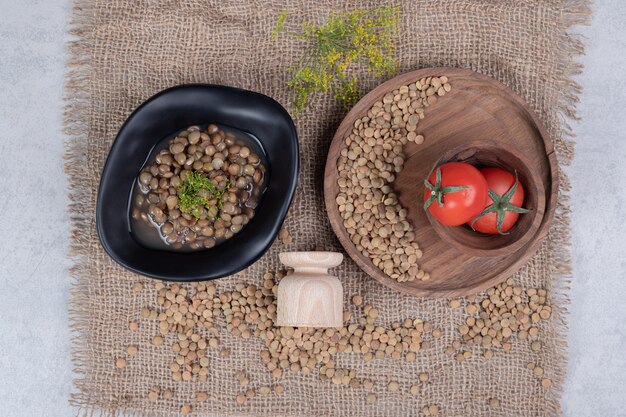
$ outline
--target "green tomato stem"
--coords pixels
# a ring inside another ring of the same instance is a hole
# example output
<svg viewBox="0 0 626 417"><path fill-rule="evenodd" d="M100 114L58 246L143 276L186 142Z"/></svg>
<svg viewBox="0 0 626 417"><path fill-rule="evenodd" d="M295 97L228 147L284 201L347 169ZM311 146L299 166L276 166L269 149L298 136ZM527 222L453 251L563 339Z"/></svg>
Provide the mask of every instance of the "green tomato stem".
<svg viewBox="0 0 626 417"><path fill-rule="evenodd" d="M474 223L482 217L490 213L496 213L496 229L500 235L505 235L509 232L502 232L502 227L505 215L507 211L519 213L527 213L529 210L516 206L509 202L515 193L519 183L517 171L515 171L515 182L505 194L501 196L490 189L488 190L489 196L492 200L492 204L487 207L473 219L470 225L474 231Z"/></svg>
<svg viewBox="0 0 626 417"><path fill-rule="evenodd" d="M466 186L453 186L441 187L441 170L438 166L435 173L436 177L435 185L431 184L426 178L425 182L425 186L431 191L431 194L427 201L424 204L424 210L427 210L431 204L435 201L437 201L440 207L443 207L443 197L445 194L457 192L470 187Z"/></svg>

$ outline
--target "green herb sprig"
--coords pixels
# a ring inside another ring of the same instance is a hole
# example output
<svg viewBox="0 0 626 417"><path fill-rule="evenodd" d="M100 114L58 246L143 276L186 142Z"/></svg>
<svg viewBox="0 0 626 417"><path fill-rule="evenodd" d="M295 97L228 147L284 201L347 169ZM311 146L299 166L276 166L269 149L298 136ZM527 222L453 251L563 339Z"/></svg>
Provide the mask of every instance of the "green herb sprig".
<svg viewBox="0 0 626 417"><path fill-rule="evenodd" d="M357 87L357 78L353 70L360 65L376 75L393 75L398 67L393 55L395 48L393 39L398 29L400 11L398 7L381 6L370 9L331 13L325 23L319 26L309 23L302 24L301 31L297 32L285 30L286 12L282 13L272 34L276 38L281 32L310 43L298 65L292 69L292 77L288 84L293 92L293 105L297 113L307 105L312 94L319 92L332 92L335 98L348 108L360 99Z"/></svg>
<svg viewBox="0 0 626 417"><path fill-rule="evenodd" d="M206 177L196 170L187 174L185 179L181 184L178 191L179 205L182 212L190 214L197 218L201 217L202 209L206 209L208 213L212 207L217 207L218 213L222 208L225 191L230 187L229 180L223 189L219 189L212 183L210 179ZM217 201L213 206L211 203L212 199Z"/></svg>

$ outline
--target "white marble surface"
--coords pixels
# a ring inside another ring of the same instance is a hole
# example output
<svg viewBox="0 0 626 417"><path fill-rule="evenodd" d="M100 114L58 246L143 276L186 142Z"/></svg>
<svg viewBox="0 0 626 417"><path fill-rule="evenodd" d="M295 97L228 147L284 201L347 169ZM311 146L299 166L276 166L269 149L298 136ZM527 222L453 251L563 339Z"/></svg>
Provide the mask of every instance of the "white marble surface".
<svg viewBox="0 0 626 417"><path fill-rule="evenodd" d="M26 416L45 417L75 415L67 400L71 389L70 336L67 321L69 279L66 252L69 236L69 221L66 209L66 180L63 171L62 101L66 34L71 0L0 0L0 195L0 407L0 417ZM622 0L603 0L595 3L593 26L579 29L586 38L587 54L582 60L586 68L580 79L585 89L579 109L584 121L573 126L578 137L577 157L568 171L572 180L572 210L574 273L571 296L569 372L563 400L565 416L625 416L626 412L626 250L622 235L626 227L626 45L626 3Z"/></svg>

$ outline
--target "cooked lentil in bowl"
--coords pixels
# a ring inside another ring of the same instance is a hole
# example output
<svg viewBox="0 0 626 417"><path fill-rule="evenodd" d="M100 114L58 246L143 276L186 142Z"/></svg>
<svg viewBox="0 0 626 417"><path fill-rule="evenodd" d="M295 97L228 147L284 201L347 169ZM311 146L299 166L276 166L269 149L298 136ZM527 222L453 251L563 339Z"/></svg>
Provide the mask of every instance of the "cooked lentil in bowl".
<svg viewBox="0 0 626 417"><path fill-rule="evenodd" d="M191 126L157 145L139 175L133 189L131 205L131 232L137 241L148 248L181 251L192 251L211 248L229 239L242 230L254 216L256 208L265 189L267 180L266 158L258 140L249 133L230 127L211 124L205 127Z"/></svg>

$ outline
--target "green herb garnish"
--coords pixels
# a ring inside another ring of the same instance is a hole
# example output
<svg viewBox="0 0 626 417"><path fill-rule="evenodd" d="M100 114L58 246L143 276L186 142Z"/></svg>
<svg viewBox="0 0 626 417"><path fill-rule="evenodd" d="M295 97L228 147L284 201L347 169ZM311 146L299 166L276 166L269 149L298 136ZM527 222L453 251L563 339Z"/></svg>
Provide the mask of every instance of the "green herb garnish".
<svg viewBox="0 0 626 417"><path fill-rule="evenodd" d="M220 190L206 177L196 170L187 174L185 180L182 182L178 191L179 205L182 212L190 214L196 218L200 218L203 209L207 210L207 214L211 213L211 208L216 207L217 211L213 210L215 215L209 217L217 217L217 215L222 208L225 191L230 187L230 181L228 181L225 187Z"/></svg>
<svg viewBox="0 0 626 417"><path fill-rule="evenodd" d="M381 6L370 9L331 13L324 24L317 26L311 23L303 23L300 31L285 31L286 11L279 16L276 27L272 33L274 38L281 32L308 42L309 46L302 59L296 67L291 69L292 77L288 84L294 93L293 104L297 112L302 110L313 93L332 91L335 98L348 107L355 103L359 98L355 69L363 67L375 75L391 76L398 66L393 56L395 48L393 39L398 30L400 11L398 7Z"/></svg>

